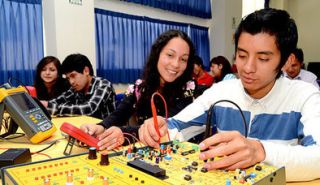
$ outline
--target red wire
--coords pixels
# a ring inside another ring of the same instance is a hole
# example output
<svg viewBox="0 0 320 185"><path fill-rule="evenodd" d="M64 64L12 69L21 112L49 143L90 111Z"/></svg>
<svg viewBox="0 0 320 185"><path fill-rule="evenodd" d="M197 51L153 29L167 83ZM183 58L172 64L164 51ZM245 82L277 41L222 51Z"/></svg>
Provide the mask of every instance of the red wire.
<svg viewBox="0 0 320 185"><path fill-rule="evenodd" d="M43 155L49 158L50 160L52 157L50 155L42 153L33 153L32 151L31 155L38 154L39 155Z"/></svg>
<svg viewBox="0 0 320 185"><path fill-rule="evenodd" d="M135 136L134 135L129 133L123 132L124 135L126 135L130 136L134 139L139 143L140 147L142 147L140 140Z"/></svg>
<svg viewBox="0 0 320 185"><path fill-rule="evenodd" d="M157 114L156 107L154 103L154 96L157 95L161 98L165 107L165 113L166 117L165 118L167 123L168 114L167 107L167 106L166 102L164 98L159 92L156 92L152 94L151 101L151 106L154 123L154 126L158 136L159 136L158 144L159 143L160 145L160 139L161 135L160 137L159 125L157 119ZM168 132L168 138L170 142L170 137Z"/></svg>
<svg viewBox="0 0 320 185"><path fill-rule="evenodd" d="M126 137L123 138L126 140L127 140L129 147L131 144L130 140Z"/></svg>

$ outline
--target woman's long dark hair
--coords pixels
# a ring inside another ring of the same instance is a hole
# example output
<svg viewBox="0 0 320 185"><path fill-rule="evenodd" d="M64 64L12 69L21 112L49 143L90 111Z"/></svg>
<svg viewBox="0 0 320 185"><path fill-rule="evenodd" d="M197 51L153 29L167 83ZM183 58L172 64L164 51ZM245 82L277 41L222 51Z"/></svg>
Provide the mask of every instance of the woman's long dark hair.
<svg viewBox="0 0 320 185"><path fill-rule="evenodd" d="M163 95L166 100L169 107L175 103L175 99L183 96L183 90L187 82L192 79L193 67L193 61L192 59L194 55L195 51L193 44L191 40L186 33L178 30L170 30L161 34L153 44L143 72L142 79L141 89L139 89L141 93L140 98L137 103L137 109L150 101L152 94L158 90L160 86L160 74L157 67L160 53L170 40L177 37L182 39L188 43L189 47L189 56L186 69L183 74L174 81L170 83L166 83L162 90L161 94ZM140 108L145 108L144 106Z"/></svg>
<svg viewBox="0 0 320 185"><path fill-rule="evenodd" d="M220 78L216 78L215 76L215 82L218 82L222 80L225 76L226 75L230 73L234 73L232 71L231 65L227 59L223 56L218 56L213 58L212 58L210 62L210 67L213 64L222 65L221 75Z"/></svg>
<svg viewBox="0 0 320 185"><path fill-rule="evenodd" d="M49 100L59 95L63 92L62 89L67 89L63 87L58 87L59 84L63 84L64 79L62 77L61 68L61 64L59 60L56 57L52 56L48 56L41 59L36 68L36 76L34 81L34 85L36 89L37 93L38 99L43 100ZM44 67L49 63L53 63L57 69L58 75L57 81L56 82L53 86L52 89L52 93L49 94L47 89L42 78L41 77L41 72Z"/></svg>

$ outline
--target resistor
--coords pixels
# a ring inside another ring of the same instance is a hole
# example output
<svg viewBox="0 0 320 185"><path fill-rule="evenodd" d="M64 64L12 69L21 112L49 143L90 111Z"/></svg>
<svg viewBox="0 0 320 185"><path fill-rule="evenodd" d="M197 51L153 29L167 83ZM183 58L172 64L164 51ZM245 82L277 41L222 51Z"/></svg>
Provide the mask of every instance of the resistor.
<svg viewBox="0 0 320 185"><path fill-rule="evenodd" d="M73 185L73 174L72 173L68 173L67 176L67 180L66 185Z"/></svg>
<svg viewBox="0 0 320 185"><path fill-rule="evenodd" d="M109 182L107 177L104 177L103 180L103 185L109 185Z"/></svg>
<svg viewBox="0 0 320 185"><path fill-rule="evenodd" d="M93 180L94 178L94 170L91 168L88 169L87 180Z"/></svg>
<svg viewBox="0 0 320 185"><path fill-rule="evenodd" d="M50 185L50 179L46 178L44 180L44 185Z"/></svg>

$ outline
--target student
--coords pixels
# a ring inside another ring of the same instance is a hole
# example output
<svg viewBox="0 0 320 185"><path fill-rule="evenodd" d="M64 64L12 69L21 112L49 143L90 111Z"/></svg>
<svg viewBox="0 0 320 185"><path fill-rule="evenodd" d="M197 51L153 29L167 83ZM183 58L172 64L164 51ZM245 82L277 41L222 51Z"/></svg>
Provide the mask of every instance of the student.
<svg viewBox="0 0 320 185"><path fill-rule="evenodd" d="M67 56L62 65L63 73L64 73L72 88L71 88L55 99L48 101L42 101L43 104L48 110L52 115L63 116L86 115L102 119L106 117L115 110L115 92L112 85L108 80L102 79L93 75L93 69L91 64L88 58L81 54L72 54Z"/></svg>
<svg viewBox="0 0 320 185"><path fill-rule="evenodd" d="M193 80L192 82L193 63L194 47L192 42L185 32L174 30L170 30L161 34L153 44L145 66L142 78L136 81L135 85L130 86L125 97L115 111L101 123L97 125L89 124L82 125L81 129L88 133L97 137L100 141L98 144L101 150L106 148L109 150L123 144L124 140L123 132L129 132L137 135L140 126L144 120L152 117L150 101L153 93L158 92L163 96L167 103L168 111L168 116L173 116L179 112L185 107L193 101L193 96L195 85ZM163 103L159 97L155 95L155 103L158 111L158 115L165 115ZM136 122L136 126L125 126L129 120L132 116ZM108 128L105 132L105 128Z"/></svg>
<svg viewBox="0 0 320 185"><path fill-rule="evenodd" d="M291 79L301 80L312 84L318 88L319 90L319 85L317 82L317 76L311 72L307 71L303 69L302 68L304 64L303 62L304 60L304 55L302 49L298 48L294 50L294 51L289 57L284 67L283 68L283 75L288 78Z"/></svg>
<svg viewBox="0 0 320 185"><path fill-rule="evenodd" d="M221 56L217 56L217 57L212 58L210 62L210 69L211 73L215 80L214 82L216 83L225 80L230 79L234 79L237 77L232 73L232 69L231 66L229 62L225 57Z"/></svg>
<svg viewBox="0 0 320 185"><path fill-rule="evenodd" d="M61 65L60 61L55 57L53 56L47 56L43 58L42 58L38 64L36 68L36 75L34 85L35 88L37 93L37 98L40 100L47 100L47 101L55 98L62 94L64 91L68 90L70 86L66 79L62 78Z"/></svg>
<svg viewBox="0 0 320 185"><path fill-rule="evenodd" d="M251 166L259 162L263 162L276 166L285 166L287 181L294 181L311 180L320 177L320 145L320 91L309 83L281 78L281 69L289 56L296 48L298 37L296 24L285 11L273 9L263 9L250 14L242 20L235 34L236 62L240 79L229 80L214 84L191 104L178 114L169 120L167 125L162 117L158 117L160 136L165 136L168 127L171 139L177 139L186 140L204 131L204 127L209 107L216 102L223 99L235 102L243 111L248 129L248 137L244 138L245 128L239 111L233 104L225 102L216 104L212 111L212 123L217 127L218 133L206 139L199 144L202 151L199 157L203 160L218 156L225 156L220 160L207 162L204 167L210 170L217 169L225 169L232 170ZM157 141L159 137L154 127L152 119L147 119L139 130L139 137L142 142L150 146L159 147Z"/></svg>
<svg viewBox="0 0 320 185"><path fill-rule="evenodd" d="M194 60L194 65L193 74L195 79L197 83L197 85L201 86L205 86L207 88L211 86L213 82L214 79L213 78L204 68L202 59L198 56L196 55L193 60Z"/></svg>

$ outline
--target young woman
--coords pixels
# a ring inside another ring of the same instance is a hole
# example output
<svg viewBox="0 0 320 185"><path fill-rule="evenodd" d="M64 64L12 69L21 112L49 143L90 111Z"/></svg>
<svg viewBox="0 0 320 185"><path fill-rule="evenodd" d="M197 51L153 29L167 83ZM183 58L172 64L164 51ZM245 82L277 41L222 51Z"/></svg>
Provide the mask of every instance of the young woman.
<svg viewBox="0 0 320 185"><path fill-rule="evenodd" d="M110 150L124 143L124 137L123 132L129 132L137 135L140 126L144 120L152 117L151 105L150 101L153 93L158 92L163 96L167 103L168 111L168 116L173 116L193 101L193 94L195 86L194 81L192 81L193 65L194 47L192 42L186 33L176 30L170 30L161 34L153 44L146 64L144 68L142 79L137 80L135 84L129 87L125 97L112 114L97 125L89 124L82 125L81 129L90 134L95 136L100 140L98 144L101 150L106 149ZM155 101L157 109L157 114L165 117L165 112L163 104L160 98L156 96ZM125 126L132 116L136 123L136 126Z"/></svg>
<svg viewBox="0 0 320 185"><path fill-rule="evenodd" d="M214 77L215 83L219 82L223 80L229 79L233 79L237 77L233 74L231 66L229 62L225 57L221 56L217 56L217 57L212 58L210 62L210 70L213 77Z"/></svg>
<svg viewBox="0 0 320 185"><path fill-rule="evenodd" d="M36 87L37 96L39 100L48 100L46 101L53 99L57 97L65 91L69 89L70 86L66 80L62 78L61 67L60 61L55 57L51 56L47 56L40 60L40 61L37 66L36 71L36 75L34 83L35 89Z"/></svg>

